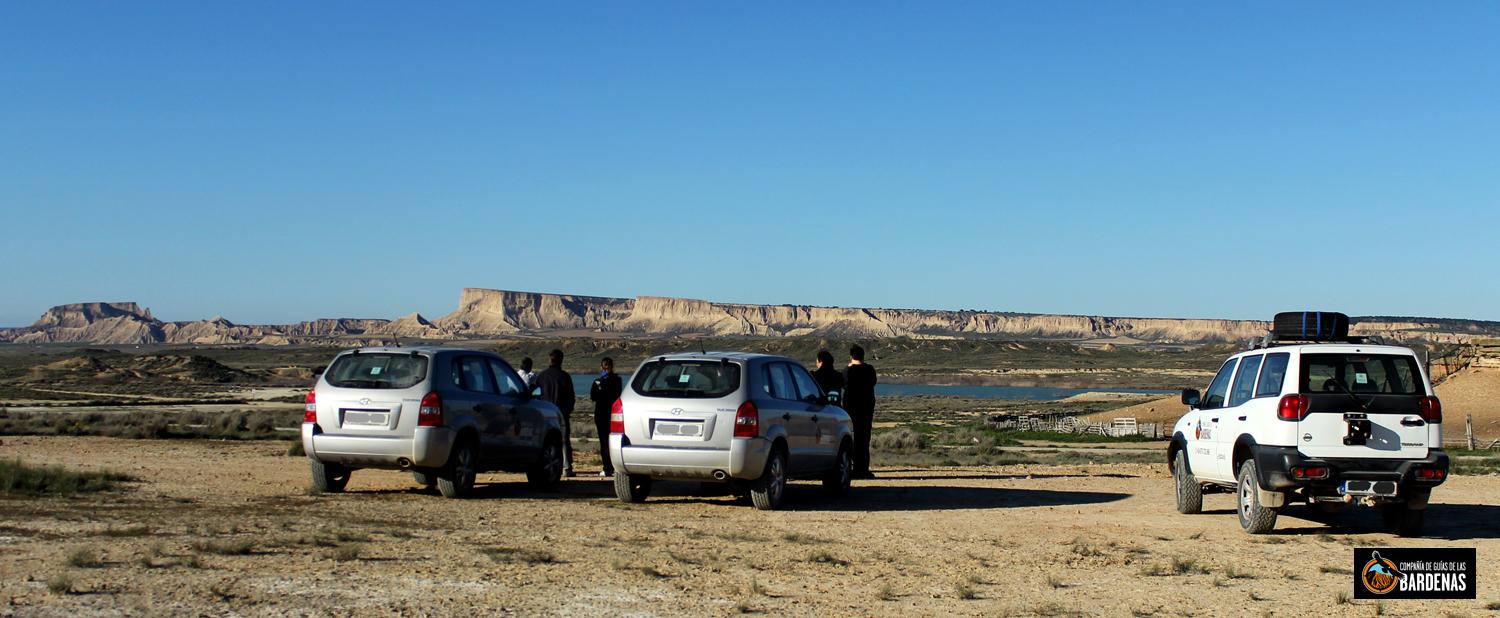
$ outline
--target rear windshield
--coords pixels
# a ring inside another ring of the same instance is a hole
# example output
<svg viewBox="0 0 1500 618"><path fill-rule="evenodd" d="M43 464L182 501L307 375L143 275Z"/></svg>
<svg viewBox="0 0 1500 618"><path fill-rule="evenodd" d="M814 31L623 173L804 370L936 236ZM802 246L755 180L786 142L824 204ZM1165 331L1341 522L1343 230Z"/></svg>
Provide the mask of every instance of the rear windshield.
<svg viewBox="0 0 1500 618"><path fill-rule="evenodd" d="M410 388L423 381L427 373L428 357L408 354L374 353L361 353L339 356L325 374L328 385L343 388L394 389Z"/></svg>
<svg viewBox="0 0 1500 618"><path fill-rule="evenodd" d="M678 361L649 361L636 373L631 383L632 390L643 396L677 398L719 398L736 391L740 385L740 366L729 362L690 360Z"/></svg>
<svg viewBox="0 0 1500 618"><path fill-rule="evenodd" d="M1421 382L1421 375L1415 358L1408 355L1320 354L1302 354L1300 392L1307 394L1316 393L1375 393L1412 395L1425 394Z"/></svg>

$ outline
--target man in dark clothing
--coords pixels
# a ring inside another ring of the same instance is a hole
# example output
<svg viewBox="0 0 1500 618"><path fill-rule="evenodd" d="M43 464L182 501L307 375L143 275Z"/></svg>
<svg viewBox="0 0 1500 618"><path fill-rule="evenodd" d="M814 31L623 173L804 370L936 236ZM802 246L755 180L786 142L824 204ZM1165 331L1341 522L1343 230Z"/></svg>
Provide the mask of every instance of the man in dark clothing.
<svg viewBox="0 0 1500 618"><path fill-rule="evenodd" d="M620 376L614 372L613 359L606 357L601 360L601 375L592 383L590 397L594 404L594 421L599 438L603 469L600 476L608 477L614 474L609 452L610 420L614 403L619 399L622 393L622 382Z"/></svg>
<svg viewBox="0 0 1500 618"><path fill-rule="evenodd" d="M811 373L825 394L837 391L842 394L844 387L844 377L833 365L833 357L827 349L818 351L816 358L816 369Z"/></svg>
<svg viewBox="0 0 1500 618"><path fill-rule="evenodd" d="M556 405L562 414L564 472L563 476L574 477L571 437L571 416L576 404L576 395L571 376L561 368L564 356L561 350L554 349L549 354L549 367L536 376L536 384L541 390L540 398Z"/></svg>
<svg viewBox="0 0 1500 618"><path fill-rule="evenodd" d="M854 478L871 479L875 476L870 470L870 443L875 403L874 389L877 382L876 370L864 362L865 351L857 344L849 349L850 363L845 372L842 406L850 415L856 436L856 444L853 456Z"/></svg>

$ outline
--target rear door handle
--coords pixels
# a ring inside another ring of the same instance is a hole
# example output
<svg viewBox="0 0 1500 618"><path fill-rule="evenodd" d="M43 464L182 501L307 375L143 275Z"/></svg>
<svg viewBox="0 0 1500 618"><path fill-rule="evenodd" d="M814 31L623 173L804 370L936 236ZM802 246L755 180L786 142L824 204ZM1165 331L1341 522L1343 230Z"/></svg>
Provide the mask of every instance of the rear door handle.
<svg viewBox="0 0 1500 618"><path fill-rule="evenodd" d="M1219 422L1220 419L1217 417L1215 417L1210 419L1212 423L1213 422L1215 423Z"/></svg>
<svg viewBox="0 0 1500 618"><path fill-rule="evenodd" d="M1404 418L1401 422L1402 426L1413 427L1419 427L1425 425L1425 421L1421 419L1417 418Z"/></svg>
<svg viewBox="0 0 1500 618"><path fill-rule="evenodd" d="M782 417L784 421L788 421L791 419L791 415L788 413L784 413Z"/></svg>
<svg viewBox="0 0 1500 618"><path fill-rule="evenodd" d="M819 417L815 415L814 415L811 420L816 423L817 422L819 421Z"/></svg>
<svg viewBox="0 0 1500 618"><path fill-rule="evenodd" d="M1245 421L1247 418L1247 416L1239 416L1236 418L1240 421Z"/></svg>

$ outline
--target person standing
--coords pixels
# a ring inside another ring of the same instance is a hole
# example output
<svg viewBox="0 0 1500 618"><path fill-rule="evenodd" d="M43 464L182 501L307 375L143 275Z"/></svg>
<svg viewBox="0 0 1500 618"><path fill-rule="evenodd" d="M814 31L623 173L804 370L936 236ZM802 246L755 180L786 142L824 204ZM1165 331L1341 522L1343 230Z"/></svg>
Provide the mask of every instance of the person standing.
<svg viewBox="0 0 1500 618"><path fill-rule="evenodd" d="M602 463L603 468L599 476L608 477L614 474L610 456L610 419L614 403L619 400L622 393L622 381L619 375L614 372L614 364L612 358L606 357L601 360L601 373L591 386L590 398L594 403L594 421L599 439Z"/></svg>
<svg viewBox="0 0 1500 618"><path fill-rule="evenodd" d="M537 374L533 370L533 360L529 357L524 357L521 361L518 375L523 382L525 390L529 393L535 386L536 378Z"/></svg>
<svg viewBox="0 0 1500 618"><path fill-rule="evenodd" d="M824 392L828 394L836 391L842 394L845 382L844 377L833 365L834 361L831 353L824 348L816 354L816 369L811 373Z"/></svg>
<svg viewBox="0 0 1500 618"><path fill-rule="evenodd" d="M536 376L536 383L541 389L540 398L557 406L562 416L564 470L563 477L576 477L573 467L573 457L571 441L571 416L576 406L576 395L571 375L562 369L564 355L561 350L555 349L549 353L549 367Z"/></svg>
<svg viewBox="0 0 1500 618"><path fill-rule="evenodd" d="M870 445L875 403L875 386L877 382L877 374L872 366L864 362L865 352L863 348L856 344L849 349L850 362L845 372L842 406L849 414L853 423L856 440L854 456L854 478L871 480L874 476L870 469Z"/></svg>

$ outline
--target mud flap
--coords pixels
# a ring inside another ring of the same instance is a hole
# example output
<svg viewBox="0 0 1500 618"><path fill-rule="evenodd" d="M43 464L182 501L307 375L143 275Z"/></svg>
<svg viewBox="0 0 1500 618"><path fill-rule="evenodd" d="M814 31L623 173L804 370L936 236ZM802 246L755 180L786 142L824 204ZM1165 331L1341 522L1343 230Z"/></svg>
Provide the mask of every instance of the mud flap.
<svg viewBox="0 0 1500 618"><path fill-rule="evenodd" d="M1283 507L1286 502L1286 493L1284 492L1267 490L1257 487L1258 498L1261 506L1274 509Z"/></svg>

